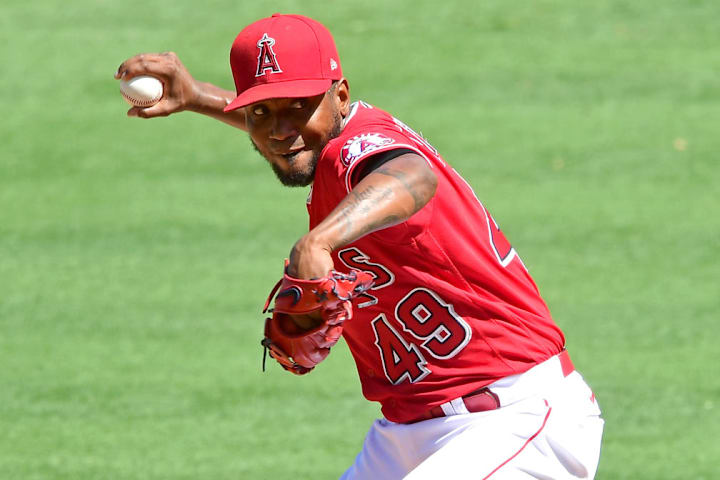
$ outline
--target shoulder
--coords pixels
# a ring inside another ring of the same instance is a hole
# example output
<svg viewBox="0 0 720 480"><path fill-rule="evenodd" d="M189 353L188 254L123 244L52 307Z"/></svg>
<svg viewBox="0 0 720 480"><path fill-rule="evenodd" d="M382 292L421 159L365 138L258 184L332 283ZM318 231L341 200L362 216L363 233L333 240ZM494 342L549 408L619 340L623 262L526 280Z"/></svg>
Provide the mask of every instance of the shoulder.
<svg viewBox="0 0 720 480"><path fill-rule="evenodd" d="M325 147L316 174L316 180L333 181L340 180L346 193L350 191L357 176L353 173L359 169L364 171L369 159L393 159L395 152L407 153L414 152L424 156L407 126L385 111L362 101L352 103L349 113L344 119L342 132Z"/></svg>
<svg viewBox="0 0 720 480"><path fill-rule="evenodd" d="M405 148L411 141L403 131L398 121L391 115L385 111L362 101L358 101L352 104L349 114L345 119L342 133L337 139L337 156L344 166L348 168L362 159L372 156L383 151Z"/></svg>

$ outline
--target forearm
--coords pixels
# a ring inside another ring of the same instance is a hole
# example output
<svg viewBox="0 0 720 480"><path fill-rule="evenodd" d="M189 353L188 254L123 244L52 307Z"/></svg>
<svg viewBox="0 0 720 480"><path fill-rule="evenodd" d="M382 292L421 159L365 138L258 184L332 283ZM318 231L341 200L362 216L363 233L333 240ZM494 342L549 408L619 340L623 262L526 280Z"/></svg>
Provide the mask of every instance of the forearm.
<svg viewBox="0 0 720 480"><path fill-rule="evenodd" d="M244 109L238 109L226 113L222 110L236 97L236 92L223 89L210 83L200 82L195 82L195 87L196 95L194 101L188 106L188 110L205 115L240 129L247 131Z"/></svg>
<svg viewBox="0 0 720 480"><path fill-rule="evenodd" d="M290 253L290 261L288 267L288 275L305 279L324 277L334 266L330 253L335 250L356 240L369 233L398 224L408 219L430 201L437 187L437 178L425 159L416 154L405 154L391 160L374 169L357 184L353 189L321 223L295 243Z"/></svg>

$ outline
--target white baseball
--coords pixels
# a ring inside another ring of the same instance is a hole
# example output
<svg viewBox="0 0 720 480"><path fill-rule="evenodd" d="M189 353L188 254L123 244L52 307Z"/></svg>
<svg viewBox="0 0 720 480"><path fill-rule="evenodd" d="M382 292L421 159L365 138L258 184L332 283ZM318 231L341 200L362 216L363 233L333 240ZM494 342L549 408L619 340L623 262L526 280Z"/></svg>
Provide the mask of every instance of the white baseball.
<svg viewBox="0 0 720 480"><path fill-rule="evenodd" d="M154 105L162 98L163 92L163 85L161 81L154 77L146 75L142 75L131 78L129 81L120 80L120 90L125 100L131 105L141 107L148 107Z"/></svg>

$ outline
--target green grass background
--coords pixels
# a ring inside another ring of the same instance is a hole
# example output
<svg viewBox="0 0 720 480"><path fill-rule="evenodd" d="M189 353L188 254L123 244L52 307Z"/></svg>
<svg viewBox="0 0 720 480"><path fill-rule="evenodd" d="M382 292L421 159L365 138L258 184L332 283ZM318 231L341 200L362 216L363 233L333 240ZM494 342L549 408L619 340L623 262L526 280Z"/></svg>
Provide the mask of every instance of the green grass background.
<svg viewBox="0 0 720 480"><path fill-rule="evenodd" d="M314 374L298 379L275 368L260 373L261 304L279 274L288 249L306 228L304 189L282 189L241 132L189 113L153 120L128 119L112 73L127 56L144 51L175 50L197 78L232 87L227 60L231 40L245 24L276 11L310 14L327 24L334 33L353 95L386 109L425 134L476 189L528 265L566 337L574 361L597 392L607 422L598 479L714 479L720 477L720 321L720 170L716 161L720 145L720 6L715 0L575 2L568 0L454 2L414 1L383 2L297 1L252 2L3 0L0 11L0 479L333 479L351 463L378 408L362 398L351 358L343 344Z"/></svg>

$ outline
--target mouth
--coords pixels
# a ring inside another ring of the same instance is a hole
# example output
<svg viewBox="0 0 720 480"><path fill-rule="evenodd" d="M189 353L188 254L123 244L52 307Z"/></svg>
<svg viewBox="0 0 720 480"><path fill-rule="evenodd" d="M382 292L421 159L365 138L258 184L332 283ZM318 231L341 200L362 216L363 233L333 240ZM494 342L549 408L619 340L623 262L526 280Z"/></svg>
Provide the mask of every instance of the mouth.
<svg viewBox="0 0 720 480"><path fill-rule="evenodd" d="M285 158L288 163L293 163L296 158L298 154L302 152L305 148L297 148L299 149L294 149L289 151L285 153L278 153L276 154L282 157Z"/></svg>

